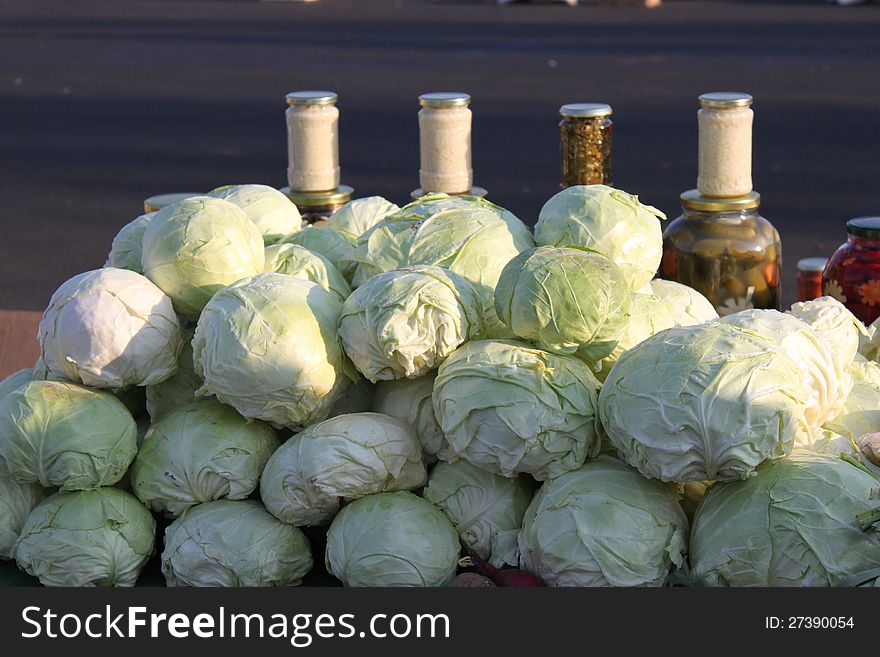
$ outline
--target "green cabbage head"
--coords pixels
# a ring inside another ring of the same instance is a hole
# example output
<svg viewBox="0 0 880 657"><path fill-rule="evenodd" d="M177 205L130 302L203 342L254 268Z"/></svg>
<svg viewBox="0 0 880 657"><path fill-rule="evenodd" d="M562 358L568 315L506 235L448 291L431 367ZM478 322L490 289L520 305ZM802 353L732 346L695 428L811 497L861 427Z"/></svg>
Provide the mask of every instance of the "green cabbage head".
<svg viewBox="0 0 880 657"><path fill-rule="evenodd" d="M447 454L445 438L435 416L432 399L432 394L436 375L436 371L415 379L403 379L380 381L377 385L372 410L400 419L415 429L422 447L426 464L431 465L439 458L446 460Z"/></svg>
<svg viewBox="0 0 880 657"><path fill-rule="evenodd" d="M864 528L859 524L859 514L870 514L880 503L871 499L871 491L879 486L876 478L835 456L797 450L788 458L768 462L757 469L756 475L746 480L717 485L710 490L696 514L690 541L692 576L697 585L712 586L845 586L876 585L880 576L880 525Z"/></svg>
<svg viewBox="0 0 880 657"><path fill-rule="evenodd" d="M121 228L112 241L111 249L104 267L111 267L129 270L143 275L142 258L142 248L143 236L147 226L156 213L150 212L139 216Z"/></svg>
<svg viewBox="0 0 880 657"><path fill-rule="evenodd" d="M352 293L349 284L338 270L325 257L306 248L295 244L286 243L271 245L265 249L265 260L264 273L278 273L292 276L318 284L324 289L335 293L340 297L340 301L344 301Z"/></svg>
<svg viewBox="0 0 880 657"><path fill-rule="evenodd" d="M617 459L601 454L578 469L544 483L527 509L519 537L520 567L536 574L549 586L663 586L672 568L683 566L687 549L688 521L677 501L674 488L660 482L646 479Z"/></svg>
<svg viewBox="0 0 880 657"><path fill-rule="evenodd" d="M46 487L56 486L64 490L87 490L112 485L122 478L136 453L136 423L124 405L111 393L94 390L70 383L51 381L34 381L14 390L0 401L0 475L10 476L21 482L34 482Z"/></svg>
<svg viewBox="0 0 880 657"><path fill-rule="evenodd" d="M656 278L650 281L651 293L665 303L672 314L676 326L685 326L698 324L717 319L719 315L710 301L698 291L686 285L676 282Z"/></svg>
<svg viewBox="0 0 880 657"><path fill-rule="evenodd" d="M817 427L839 414L854 383L843 361L834 354L832 345L825 340L808 324L789 314L784 314L775 310L761 310L751 309L728 315L719 321L755 332L772 341L786 354L801 366L805 385L810 394L807 400L806 419L812 425Z"/></svg>
<svg viewBox="0 0 880 657"><path fill-rule="evenodd" d="M278 427L306 426L326 418L332 405L351 381L342 370L348 365L335 329L343 306L338 296L312 283L281 274L262 274L241 280L216 294L206 307L197 325L193 342L195 372L205 380L198 396L215 396L247 418L267 420Z"/></svg>
<svg viewBox="0 0 880 657"><path fill-rule="evenodd" d="M313 226L308 226L289 238L284 242L298 245L322 256L332 264L347 280L351 280L354 274L356 264L351 260L353 246L345 236L335 231Z"/></svg>
<svg viewBox="0 0 880 657"><path fill-rule="evenodd" d="M637 293L632 295L632 304L629 321L619 338L615 347L608 356L596 362L589 362L600 381L605 381L613 366L627 350L631 349L650 337L666 329L676 325L675 316L667 304L652 294Z"/></svg>
<svg viewBox="0 0 880 657"><path fill-rule="evenodd" d="M379 196L371 196L350 201L336 211L328 218L326 227L343 235L355 246L359 238L388 215L400 210L399 206Z"/></svg>
<svg viewBox="0 0 880 657"><path fill-rule="evenodd" d="M250 500L237 501L221 500L198 505L189 509L169 526L165 533L165 548L161 556L161 567L168 586L215 587L256 587L297 586L314 565L309 542L301 530L278 521L257 502Z"/></svg>
<svg viewBox="0 0 880 657"><path fill-rule="evenodd" d="M504 266L519 253L535 246L530 230L512 213L485 200L464 196L451 197L443 194L432 194L419 199L384 219L361 237L351 257L358 265L353 282L355 286L363 285L368 279L381 273L413 265L433 265L448 269L475 284L480 295L489 337L512 337L509 330L496 317L494 305L494 291Z"/></svg>
<svg viewBox="0 0 880 657"><path fill-rule="evenodd" d="M233 409L215 400L205 400L191 403L168 412L151 426L132 465L130 479L134 494L152 510L175 518L191 506L223 498L235 500L244 499L257 489L264 466L280 442L272 426L258 421L247 421Z"/></svg>
<svg viewBox="0 0 880 657"><path fill-rule="evenodd" d="M786 456L809 429L804 416L809 395L800 366L768 339L730 324L714 323L672 328L655 335L623 354L607 377L599 397L600 421L612 444L624 459L647 477L676 482L741 479L750 476L763 460Z"/></svg>
<svg viewBox="0 0 880 657"><path fill-rule="evenodd" d="M284 522L297 526L309 526L327 524L339 510L342 503L380 492L415 489L424 485L427 476L421 453L421 446L412 428L398 419L376 413L356 413L338 416L312 426L288 440L270 458L263 473L260 489L262 500L270 512Z"/></svg>
<svg viewBox="0 0 880 657"><path fill-rule="evenodd" d="M5 475L0 475L0 560L7 560L14 559L14 546L28 516L37 504L47 496L48 492L36 483L22 483Z"/></svg>
<svg viewBox="0 0 880 657"><path fill-rule="evenodd" d="M542 209L535 227L535 239L538 245L565 246L572 245L581 246L607 257L620 267L631 290L636 291L648 284L658 269L662 254L662 233L659 219L666 219L665 215L657 209L640 203L635 195L603 185L581 185L566 188L548 200Z"/></svg>
<svg viewBox="0 0 880 657"><path fill-rule="evenodd" d="M447 441L450 460L463 459L480 468L507 477L526 472L539 480L551 478L581 466L586 458L596 456L601 446L596 427L596 405L600 385L586 364L574 357L551 354L518 342L486 340L466 343L449 357L439 369L433 392L433 402L436 416Z"/></svg>
<svg viewBox="0 0 880 657"><path fill-rule="evenodd" d="M153 516L134 496L116 488L101 488L93 491L60 492L44 500L28 516L15 547L17 565L47 586L84 587L133 587L144 565L153 554L156 526Z"/></svg>
<svg viewBox="0 0 880 657"><path fill-rule="evenodd" d="M258 184L224 185L209 192L207 196L227 201L241 208L258 229L263 236L264 244L269 245L286 239L302 229L302 219L298 208L285 194L270 186Z"/></svg>
<svg viewBox="0 0 880 657"><path fill-rule="evenodd" d="M0 400L15 389L34 380L34 368L20 369L4 379L0 380Z"/></svg>
<svg viewBox="0 0 880 657"><path fill-rule="evenodd" d="M495 291L495 309L498 316L519 338L533 342L541 349L565 355L577 355L587 360L596 361L610 355L629 322L633 296L620 268L604 256L578 248L561 248L545 246L523 252L511 260L503 269Z"/></svg>
<svg viewBox="0 0 880 657"><path fill-rule="evenodd" d="M206 196L198 196L185 199L161 209L149 223L144 234L142 261L145 275L171 298L177 312L192 321L197 320L203 308L216 292L239 279L261 273L264 265L264 246L262 234L241 208L230 202Z"/></svg>
<svg viewBox="0 0 880 657"><path fill-rule="evenodd" d="M403 378L417 378L436 368L462 343L479 337L483 329L481 300L475 287L466 279L448 270L432 266L415 266L379 274L357 289L344 303L338 330L346 352L357 369L370 381Z"/></svg>
<svg viewBox="0 0 880 657"><path fill-rule="evenodd" d="M183 329L183 347L178 358L178 368L174 375L159 383L145 387L146 403L146 410L153 422L168 411L196 400L196 391L200 389L204 382L195 371L192 346L193 330Z"/></svg>
<svg viewBox="0 0 880 657"><path fill-rule="evenodd" d="M853 360L858 352L861 337L867 335L867 331L863 324L841 303L832 297L821 297L814 300L795 303L788 312L808 324L824 339L830 344L832 351L844 367L848 366Z"/></svg>
<svg viewBox="0 0 880 657"><path fill-rule="evenodd" d="M180 325L170 298L144 276L127 270L112 268L105 268L79 274L61 285L52 296L40 322L39 333L42 359L50 374L97 388L120 388L149 385L163 381L175 373L183 337Z"/></svg>
<svg viewBox="0 0 880 657"><path fill-rule="evenodd" d="M532 498L534 486L526 476L510 479L481 470L463 460L452 463L439 463L432 470L422 496L441 509L453 523L463 543L479 557L498 567L507 564L516 567L519 561L517 538L525 512Z"/></svg>
<svg viewBox="0 0 880 657"><path fill-rule="evenodd" d="M360 499L345 507L335 518L328 532L325 558L327 570L349 587L444 587L455 575L458 563L460 547L458 533L444 513L429 502L409 492L400 491L373 495Z"/></svg>
<svg viewBox="0 0 880 657"><path fill-rule="evenodd" d="M869 381L855 381L839 413L825 423L823 427L842 435L847 438L857 442L863 435L880 431L880 384Z"/></svg>

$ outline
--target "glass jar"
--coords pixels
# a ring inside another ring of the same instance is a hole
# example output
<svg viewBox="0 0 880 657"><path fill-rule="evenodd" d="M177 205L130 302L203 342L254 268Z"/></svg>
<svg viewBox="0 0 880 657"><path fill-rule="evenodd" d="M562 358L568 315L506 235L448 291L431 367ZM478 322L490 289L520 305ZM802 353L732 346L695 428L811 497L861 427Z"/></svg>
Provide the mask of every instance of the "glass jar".
<svg viewBox="0 0 880 657"><path fill-rule="evenodd" d="M752 192L751 166L752 150L753 97L749 94L733 92L706 93L699 97L701 108L698 112L699 142L698 151L699 166L697 188L700 194L709 197L740 197Z"/></svg>
<svg viewBox="0 0 880 657"><path fill-rule="evenodd" d="M186 198L204 195L201 193L186 192L188 193L169 193L152 196L144 200L143 205L145 213L154 212Z"/></svg>
<svg viewBox="0 0 880 657"><path fill-rule="evenodd" d="M828 262L822 277L823 292L846 305L849 310L865 324L870 324L880 316L880 216L867 216L851 219L846 225L848 236L847 241L837 249Z"/></svg>
<svg viewBox="0 0 880 657"><path fill-rule="evenodd" d="M601 184L612 185L612 140L613 124L611 120L612 109L610 105L597 103L564 104L560 109L561 120L559 124L560 130L561 172L561 188L579 185Z"/></svg>
<svg viewBox="0 0 880 657"><path fill-rule="evenodd" d="M418 96L421 107L419 114L420 142L420 186L425 193L442 192L453 194L469 193L473 185L473 174L471 156L471 135L472 113L469 107L471 98L467 93L451 92L433 92Z"/></svg>
<svg viewBox="0 0 880 657"><path fill-rule="evenodd" d="M822 287L822 273L828 261L828 258L816 257L800 259L797 264L797 279L798 301L801 302L810 301L823 296Z"/></svg>
<svg viewBox="0 0 880 657"><path fill-rule="evenodd" d="M739 198L717 199L701 196L696 189L681 194L682 216L671 222L664 232L660 277L690 286L705 295L721 316L751 308L781 310L781 244L779 234L770 222L758 214L760 195L754 192Z"/></svg>
<svg viewBox="0 0 880 657"><path fill-rule="evenodd" d="M288 132L288 181L290 188L296 192L317 192L334 190L340 185L340 170L338 148L338 127L339 111L336 106L337 94L327 91L298 91L286 94L287 103L286 120Z"/></svg>
<svg viewBox="0 0 880 657"><path fill-rule="evenodd" d="M279 190L287 196L297 207L300 212L303 222L303 228L307 225L323 226L330 215L351 200L354 189L347 185L340 185L333 192L301 193L291 191L290 187L284 187Z"/></svg>

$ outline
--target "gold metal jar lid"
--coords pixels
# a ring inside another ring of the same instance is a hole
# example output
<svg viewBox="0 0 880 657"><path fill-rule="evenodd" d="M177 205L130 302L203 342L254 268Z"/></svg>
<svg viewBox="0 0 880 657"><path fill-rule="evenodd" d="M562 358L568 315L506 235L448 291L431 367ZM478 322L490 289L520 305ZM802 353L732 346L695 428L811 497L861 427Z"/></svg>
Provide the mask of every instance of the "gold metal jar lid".
<svg viewBox="0 0 880 657"><path fill-rule="evenodd" d="M572 117L602 117L612 115L612 109L610 105L602 103L573 103L563 105L559 111L561 116Z"/></svg>
<svg viewBox="0 0 880 657"><path fill-rule="evenodd" d="M154 212L184 199L196 196L203 196L205 193L187 192L185 193L171 193L155 195L143 200L144 212Z"/></svg>
<svg viewBox="0 0 880 657"><path fill-rule="evenodd" d="M753 209L760 206L760 193L753 191L744 196L724 198L702 196L696 188L682 193L680 197L682 207L686 209L705 212L732 212Z"/></svg>
<svg viewBox="0 0 880 657"><path fill-rule="evenodd" d="M325 105L335 104L338 98L337 94L331 91L313 90L306 90L302 91L296 91L286 94L286 98L288 105L295 106Z"/></svg>
<svg viewBox="0 0 880 657"><path fill-rule="evenodd" d="M471 95L460 92L433 92L419 95L420 106L429 108L442 109L467 106L471 101Z"/></svg>
<svg viewBox="0 0 880 657"><path fill-rule="evenodd" d="M699 101L702 107L716 109L729 109L741 107L747 107L753 105L753 98L750 94L739 92L712 92L710 93L705 93L699 96Z"/></svg>
<svg viewBox="0 0 880 657"><path fill-rule="evenodd" d="M284 187L279 190L284 194L298 207L320 207L344 204L351 200L354 191L353 188L347 185L341 185L335 189L325 192L294 192L288 187Z"/></svg>

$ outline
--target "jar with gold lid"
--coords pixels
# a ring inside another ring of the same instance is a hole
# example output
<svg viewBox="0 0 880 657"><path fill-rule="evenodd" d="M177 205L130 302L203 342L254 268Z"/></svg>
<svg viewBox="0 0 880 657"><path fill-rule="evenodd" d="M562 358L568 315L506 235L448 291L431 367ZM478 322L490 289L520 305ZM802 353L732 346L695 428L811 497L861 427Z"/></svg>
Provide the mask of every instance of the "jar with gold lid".
<svg viewBox="0 0 880 657"><path fill-rule="evenodd" d="M486 190L473 186L472 151L472 112L469 107L471 100L470 94L461 92L430 92L419 96L420 110L418 114L420 139L420 154L419 187L410 194L414 199L432 193L444 193L456 195L486 196Z"/></svg>
<svg viewBox="0 0 880 657"><path fill-rule="evenodd" d="M754 114L752 109L753 99L750 94L738 92L715 92L699 95L700 109L698 113L699 143L698 152L699 165L697 188L700 194L707 197L733 198L745 196L752 191L752 127Z"/></svg>
<svg viewBox="0 0 880 657"><path fill-rule="evenodd" d="M305 90L291 92L286 95L287 109L285 114L288 134L288 186L281 189L299 209L305 224L319 224L352 198L353 190L349 185L340 184L341 170L339 159L338 128L340 112L337 106L337 94L331 91Z"/></svg>
<svg viewBox="0 0 880 657"><path fill-rule="evenodd" d="M603 184L612 186L612 155L611 151L613 126L611 119L612 109L610 105L601 103L575 103L563 105L560 109L561 120L559 124L560 130L561 174L561 188L565 188L577 185Z"/></svg>
<svg viewBox="0 0 880 657"><path fill-rule="evenodd" d="M838 248L829 260L822 275L823 294L833 297L842 303L859 319L867 325L873 323L880 315L880 216L864 216L849 220L846 225L847 233L847 241Z"/></svg>
<svg viewBox="0 0 880 657"><path fill-rule="evenodd" d="M697 189L681 193L682 215L668 225L663 236L663 254L659 277L690 286L705 295L722 316L750 308L781 310L781 244L779 234L770 222L759 214L760 196L756 191L739 197L721 199L702 196Z"/></svg>

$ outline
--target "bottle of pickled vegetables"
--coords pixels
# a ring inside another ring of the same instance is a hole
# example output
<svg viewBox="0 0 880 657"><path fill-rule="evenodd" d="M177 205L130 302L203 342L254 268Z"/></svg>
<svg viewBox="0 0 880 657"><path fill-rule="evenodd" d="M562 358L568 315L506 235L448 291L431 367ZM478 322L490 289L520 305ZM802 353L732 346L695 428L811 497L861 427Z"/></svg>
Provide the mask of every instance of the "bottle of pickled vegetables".
<svg viewBox="0 0 880 657"><path fill-rule="evenodd" d="M671 223L664 232L664 251L659 276L693 287L709 299L721 316L751 308L781 310L781 246L779 234L770 222L759 214L760 195L753 191L740 197L724 198L702 196L697 189L681 193L682 215Z"/></svg>

